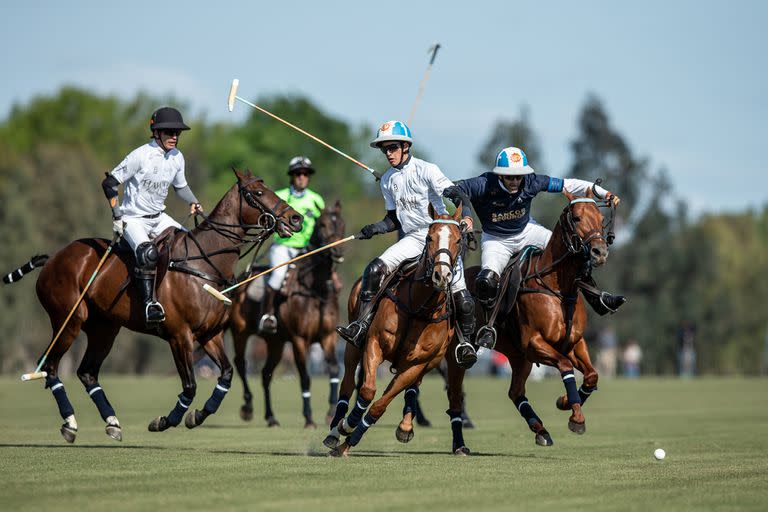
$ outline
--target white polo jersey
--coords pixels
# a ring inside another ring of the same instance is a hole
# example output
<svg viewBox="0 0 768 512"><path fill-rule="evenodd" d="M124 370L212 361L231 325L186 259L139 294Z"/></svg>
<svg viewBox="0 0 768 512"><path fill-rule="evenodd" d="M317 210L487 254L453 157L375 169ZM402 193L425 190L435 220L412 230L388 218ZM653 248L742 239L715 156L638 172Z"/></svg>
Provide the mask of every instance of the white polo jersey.
<svg viewBox="0 0 768 512"><path fill-rule="evenodd" d="M182 154L177 148L167 152L153 140L128 154L122 162L109 173L119 182L124 184L123 199L121 206L123 215L131 217L157 214L165 209L165 202L170 185L177 189L188 186L185 176L185 162Z"/></svg>
<svg viewBox="0 0 768 512"><path fill-rule="evenodd" d="M427 228L432 221L428 208L430 202L438 214L448 214L442 199L442 192L453 184L442 172L437 165L412 157L402 169L390 167L382 176L380 185L385 204L386 210L395 210L405 235L421 229Z"/></svg>

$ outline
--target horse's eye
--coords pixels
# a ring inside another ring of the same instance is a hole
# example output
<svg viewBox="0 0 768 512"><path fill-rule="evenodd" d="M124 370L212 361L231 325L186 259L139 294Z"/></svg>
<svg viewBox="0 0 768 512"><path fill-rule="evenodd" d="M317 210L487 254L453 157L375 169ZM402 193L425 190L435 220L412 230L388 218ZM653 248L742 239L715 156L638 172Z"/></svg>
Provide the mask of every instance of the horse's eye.
<svg viewBox="0 0 768 512"><path fill-rule="evenodd" d="M263 191L259 190L257 190L256 193L257 196L261 196L263 193Z"/></svg>
<svg viewBox="0 0 768 512"><path fill-rule="evenodd" d="M578 222L580 221L580 217L576 216L573 216L572 218L574 222Z"/></svg>

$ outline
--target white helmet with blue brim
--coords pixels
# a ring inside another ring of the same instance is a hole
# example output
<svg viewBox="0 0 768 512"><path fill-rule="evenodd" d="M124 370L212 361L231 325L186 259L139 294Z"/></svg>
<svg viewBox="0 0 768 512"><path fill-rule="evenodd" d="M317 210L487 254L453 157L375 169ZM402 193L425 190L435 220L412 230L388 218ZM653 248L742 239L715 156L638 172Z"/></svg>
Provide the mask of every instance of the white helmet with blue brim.
<svg viewBox="0 0 768 512"><path fill-rule="evenodd" d="M528 165L528 160L526 155L521 149L514 147L508 147L499 152L496 158L496 165L492 172L499 175L522 175L534 173L534 169Z"/></svg>
<svg viewBox="0 0 768 512"><path fill-rule="evenodd" d="M382 143L392 141L409 142L412 146L413 142L411 132L407 125L403 122L395 120L391 120L384 123L380 126L377 132L376 137L370 144L371 147L376 148Z"/></svg>

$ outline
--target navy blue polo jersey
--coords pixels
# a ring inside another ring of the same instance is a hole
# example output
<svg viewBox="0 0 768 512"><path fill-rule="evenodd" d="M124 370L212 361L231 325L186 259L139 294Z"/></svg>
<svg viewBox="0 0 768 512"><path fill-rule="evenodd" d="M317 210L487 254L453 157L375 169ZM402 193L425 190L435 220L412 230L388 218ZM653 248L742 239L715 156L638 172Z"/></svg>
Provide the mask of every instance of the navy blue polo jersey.
<svg viewBox="0 0 768 512"><path fill-rule="evenodd" d="M562 192L564 183L563 179L533 173L525 175L517 194L510 194L499 184L499 176L491 172L487 172L479 176L465 180L459 181L456 185L467 194L482 225L483 231L494 236L505 237L521 233L530 220L530 209L533 198L540 192Z"/></svg>

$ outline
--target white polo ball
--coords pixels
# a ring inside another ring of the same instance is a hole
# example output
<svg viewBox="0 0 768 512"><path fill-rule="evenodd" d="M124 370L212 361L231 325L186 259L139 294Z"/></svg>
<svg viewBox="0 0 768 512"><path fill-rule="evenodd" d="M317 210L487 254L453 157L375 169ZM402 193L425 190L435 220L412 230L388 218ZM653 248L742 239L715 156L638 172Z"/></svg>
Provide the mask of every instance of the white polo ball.
<svg viewBox="0 0 768 512"><path fill-rule="evenodd" d="M659 448L654 451L654 457L658 460L662 460L665 458L666 454L665 450L660 448Z"/></svg>

